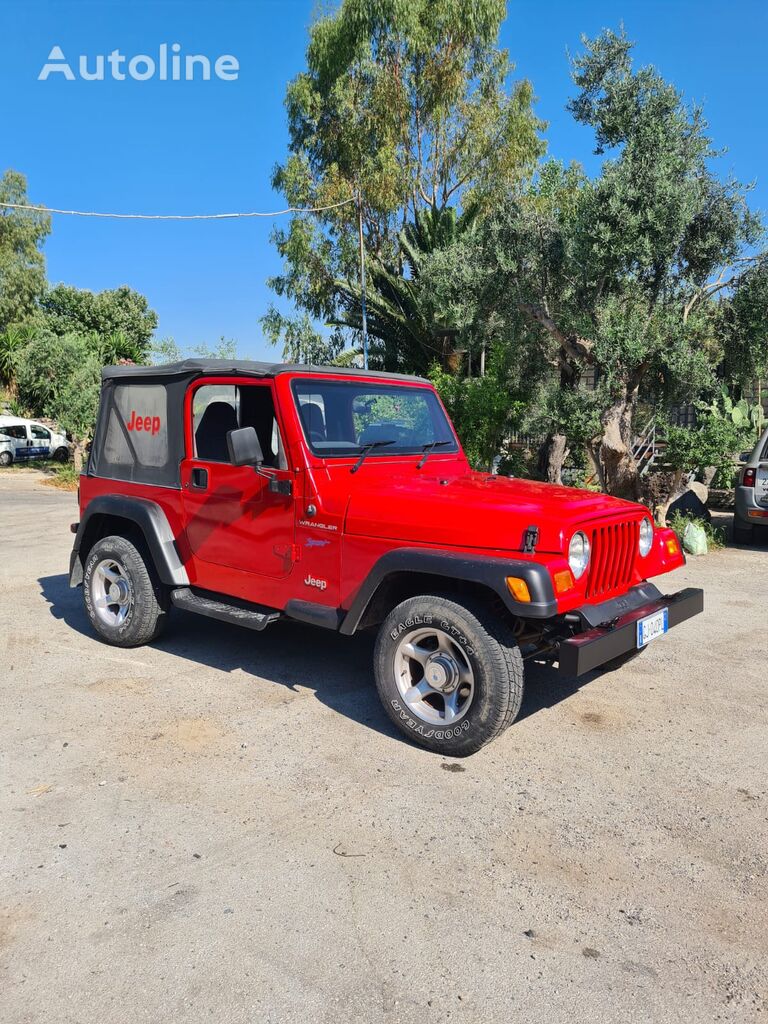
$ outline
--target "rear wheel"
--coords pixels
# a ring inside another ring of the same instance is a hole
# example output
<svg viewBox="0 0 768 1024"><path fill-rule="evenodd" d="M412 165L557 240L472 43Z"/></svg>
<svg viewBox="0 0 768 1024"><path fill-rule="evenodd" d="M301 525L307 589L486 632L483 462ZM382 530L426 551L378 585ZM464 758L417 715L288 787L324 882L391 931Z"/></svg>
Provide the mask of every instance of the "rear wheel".
<svg viewBox="0 0 768 1024"><path fill-rule="evenodd" d="M114 646L133 647L148 643L159 635L165 625L167 601L163 588L158 580L149 556L142 547L123 537L111 536L97 542L88 554L84 568L83 587L85 607L92 625L103 639Z"/></svg>
<svg viewBox="0 0 768 1024"><path fill-rule="evenodd" d="M749 544L753 542L754 538L754 527L751 525L744 525L734 515L733 524L733 539L736 544Z"/></svg>
<svg viewBox="0 0 768 1024"><path fill-rule="evenodd" d="M516 718L522 702L524 674L522 656L507 621L481 602L458 603L444 597L425 595L405 600L392 611L380 628L374 655L377 688L385 710L395 725L417 744L443 755L462 757L473 753L502 733Z"/></svg>
<svg viewBox="0 0 768 1024"><path fill-rule="evenodd" d="M12 454L8 451L0 452L0 466L7 467L11 465L13 461Z"/></svg>

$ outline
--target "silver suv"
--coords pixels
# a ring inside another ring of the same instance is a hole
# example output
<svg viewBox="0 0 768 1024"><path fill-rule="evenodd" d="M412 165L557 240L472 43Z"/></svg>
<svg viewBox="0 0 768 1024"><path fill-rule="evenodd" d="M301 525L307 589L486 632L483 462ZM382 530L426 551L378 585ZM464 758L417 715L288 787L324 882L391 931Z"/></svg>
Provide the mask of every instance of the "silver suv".
<svg viewBox="0 0 768 1024"><path fill-rule="evenodd" d="M735 509L733 525L734 540L738 543L751 543L755 537L755 527L761 528L768 534L768 428L762 434L751 454L747 453L741 456L744 465L739 474L735 489Z"/></svg>

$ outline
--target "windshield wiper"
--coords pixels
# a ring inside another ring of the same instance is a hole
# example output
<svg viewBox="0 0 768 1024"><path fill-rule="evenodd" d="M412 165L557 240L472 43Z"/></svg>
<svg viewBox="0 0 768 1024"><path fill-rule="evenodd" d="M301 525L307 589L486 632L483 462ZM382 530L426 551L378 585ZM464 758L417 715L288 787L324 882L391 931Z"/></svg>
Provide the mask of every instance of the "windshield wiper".
<svg viewBox="0 0 768 1024"><path fill-rule="evenodd" d="M396 440L377 440L364 446L357 461L351 470L351 473L355 473L360 468L368 454L374 449L380 447L388 446L396 443Z"/></svg>
<svg viewBox="0 0 768 1024"><path fill-rule="evenodd" d="M416 469L421 469L428 457L434 449L452 444L453 442L449 440L444 440L440 441L436 440L427 444L422 447L423 454L421 459L417 464Z"/></svg>

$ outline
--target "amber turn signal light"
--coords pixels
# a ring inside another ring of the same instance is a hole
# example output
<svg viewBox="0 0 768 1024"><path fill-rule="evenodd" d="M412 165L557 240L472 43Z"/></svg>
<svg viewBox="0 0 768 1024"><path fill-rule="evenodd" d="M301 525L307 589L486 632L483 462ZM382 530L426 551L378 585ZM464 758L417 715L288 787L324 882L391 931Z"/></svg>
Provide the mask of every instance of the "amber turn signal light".
<svg viewBox="0 0 768 1024"><path fill-rule="evenodd" d="M678 541L676 537L666 539L666 547L669 554L674 555L679 554L680 550Z"/></svg>
<svg viewBox="0 0 768 1024"><path fill-rule="evenodd" d="M527 582L522 578L510 576L506 578L506 584L508 589L516 601L529 603L531 598Z"/></svg>
<svg viewBox="0 0 768 1024"><path fill-rule="evenodd" d="M559 594L564 593L573 588L574 584L573 576L569 569L565 569L554 573L553 579L554 581L555 592Z"/></svg>

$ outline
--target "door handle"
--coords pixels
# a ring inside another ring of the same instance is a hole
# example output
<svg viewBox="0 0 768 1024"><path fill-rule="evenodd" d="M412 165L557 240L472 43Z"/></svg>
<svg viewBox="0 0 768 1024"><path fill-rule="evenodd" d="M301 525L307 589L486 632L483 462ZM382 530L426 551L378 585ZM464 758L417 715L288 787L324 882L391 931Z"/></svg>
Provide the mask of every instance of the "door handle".
<svg viewBox="0 0 768 1024"><path fill-rule="evenodd" d="M192 469L191 478L192 486L197 489L206 489L208 485L208 471L204 468L196 467Z"/></svg>

